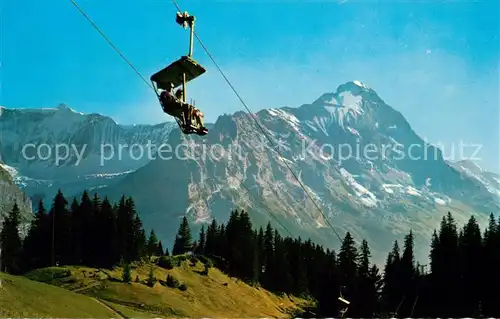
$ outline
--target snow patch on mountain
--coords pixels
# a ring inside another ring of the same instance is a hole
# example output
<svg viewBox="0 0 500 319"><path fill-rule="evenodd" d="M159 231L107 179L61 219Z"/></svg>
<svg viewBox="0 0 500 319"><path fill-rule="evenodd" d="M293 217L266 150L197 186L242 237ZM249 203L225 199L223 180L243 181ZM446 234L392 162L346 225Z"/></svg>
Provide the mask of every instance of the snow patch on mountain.
<svg viewBox="0 0 500 319"><path fill-rule="evenodd" d="M361 137L359 132L355 129L348 126L346 128L349 132L358 137Z"/></svg>
<svg viewBox="0 0 500 319"><path fill-rule="evenodd" d="M339 103L344 107L340 108L345 112L342 113L351 112L356 115L360 115L363 114L362 106L362 102L363 100L361 96L355 96L350 92L341 92L339 95Z"/></svg>
<svg viewBox="0 0 500 319"><path fill-rule="evenodd" d="M339 86L335 93L326 93L312 103L296 108L289 107L268 109L249 116L243 112L221 116L206 137L186 136L179 133L171 134L167 127L142 125L122 126L101 115L67 115L86 118L69 131L56 136L44 117L51 112L72 113L65 109L30 113L28 118L14 112L1 110L0 133L4 132L0 146L0 151L10 153L10 166L15 166L19 173L45 181L44 187L50 184L54 191L59 185L68 196L80 193L81 189L101 189L102 194L118 197L124 193L137 199L137 205L146 227L157 226L163 238L171 237L171 222L184 212L199 222L207 222L211 218L224 219L223 214L233 208L248 208L256 213L275 212L294 227L293 232L308 237L312 234L326 239L325 233L314 228L328 227L325 219L317 213L301 186L290 173L286 164L298 175L307 192L339 228L351 231L355 238L374 238L378 246L382 241L393 242L395 233L407 232L406 226L415 228L416 233L428 233L426 228L446 210L453 210L451 199L456 200L459 213L489 208L490 194L461 169L462 174L449 168L442 160L428 161L397 159L390 153L384 158L367 160L361 156L352 156L348 159L330 159L325 152L334 147L347 144L355 148L355 140L382 146L388 143L403 145L423 141L411 128L402 115L383 102L374 91L357 80ZM21 144L31 141L53 144L73 140L76 134L80 143L89 144L90 153L79 167L70 164L65 167L37 166L33 163L19 163L14 160ZM201 157L194 154L196 147L181 150L186 157L192 154L193 160L183 161L177 158L168 161L154 160L134 161L126 148L119 160L117 145L145 145L149 139L154 144L163 143L168 139L172 146L193 141L196 146L224 148L224 154L233 154L227 148L235 145L242 148L241 156L215 156ZM115 156L102 167L99 163L99 146L102 142L115 146ZM360 216L388 216L389 212L396 214L404 214L411 222L374 221ZM251 116L256 116L278 145L273 149ZM300 144L304 142L313 144L306 156ZM35 194L43 188L33 181L30 191ZM277 147L286 151L286 158L278 155ZM171 188L166 192L163 187L151 187L147 185L163 185ZM57 180L47 172L57 174ZM421 220L431 215L433 220ZM499 181L490 177L491 183ZM459 195L465 192L471 196Z"/></svg>
<svg viewBox="0 0 500 319"><path fill-rule="evenodd" d="M474 162L468 160L464 160L454 163L450 163L453 167L470 177L478 181L492 194L496 196L500 197L500 176L494 173L486 171Z"/></svg>
<svg viewBox="0 0 500 319"><path fill-rule="evenodd" d="M382 189L386 192L390 194L394 194L396 192L392 189L395 188L400 188L404 186L397 184L382 184Z"/></svg>
<svg viewBox="0 0 500 319"><path fill-rule="evenodd" d="M446 201L440 198L436 198L438 197L434 198L435 202L436 203L440 205L446 205L447 203Z"/></svg>
<svg viewBox="0 0 500 319"><path fill-rule="evenodd" d="M431 178L426 178L425 185L425 187L430 187L432 185L431 182Z"/></svg>
<svg viewBox="0 0 500 319"><path fill-rule="evenodd" d="M327 125L325 118L321 117L319 118L316 116L314 116L313 121L307 120L305 122L313 131L318 132L318 127L325 136L329 136L326 125Z"/></svg>
<svg viewBox="0 0 500 319"><path fill-rule="evenodd" d="M7 172L8 172L12 179L14 180L18 175L18 170L13 167L7 165L0 162L0 168L2 168Z"/></svg>
<svg viewBox="0 0 500 319"><path fill-rule="evenodd" d="M420 197L422 196L421 192L416 189L415 188L411 186L407 186L407 194L415 196L420 196Z"/></svg>
<svg viewBox="0 0 500 319"><path fill-rule="evenodd" d="M363 114L364 112L362 108L363 102L363 98L360 96L356 96L348 91L344 91L329 97L331 98L323 101L325 109L330 113L333 118L335 118L341 127L346 128L343 126L351 120L349 119L355 119Z"/></svg>
<svg viewBox="0 0 500 319"><path fill-rule="evenodd" d="M355 180L353 175L349 173L346 169L342 168L340 170L341 174L349 184L352 189L359 198L358 200L366 206L371 207L376 207L378 200L376 196L371 192L367 189L361 185Z"/></svg>
<svg viewBox="0 0 500 319"><path fill-rule="evenodd" d="M277 109L273 108L275 109L269 109L267 110L270 115L278 117L290 125L294 130L299 131L300 129L300 121L292 114L281 109Z"/></svg>
<svg viewBox="0 0 500 319"><path fill-rule="evenodd" d="M367 89L369 88L364 84L361 82L357 80L354 80L353 83L362 88Z"/></svg>
<svg viewBox="0 0 500 319"><path fill-rule="evenodd" d="M315 132L318 132L318 130L315 126L311 121L308 120L304 123L308 124L306 125Z"/></svg>
<svg viewBox="0 0 500 319"><path fill-rule="evenodd" d="M26 187L29 184L37 184L50 183L50 181L46 180L39 180L28 177L21 174L20 174L18 169L12 166L7 165L2 163L0 163L0 168L4 169L10 176L12 180L18 187L22 188Z"/></svg>
<svg viewBox="0 0 500 319"><path fill-rule="evenodd" d="M109 179L128 174L134 171L135 170L129 170L127 171L115 173L103 173L89 174L84 176L84 179L93 179L97 178L104 179Z"/></svg>
<svg viewBox="0 0 500 319"><path fill-rule="evenodd" d="M155 156L154 147L165 143L171 133L176 127L175 123L166 123L155 125L145 125L125 126L119 125L111 118L98 114L85 114L74 110L63 104L53 108L2 108L0 114L0 152L2 160L11 167L10 171L15 183L30 195L53 196L59 187L64 187L67 193L77 192L85 188L89 189L111 183L115 179L120 178L148 163L151 156ZM56 151L59 151L59 158L56 162Z"/></svg>

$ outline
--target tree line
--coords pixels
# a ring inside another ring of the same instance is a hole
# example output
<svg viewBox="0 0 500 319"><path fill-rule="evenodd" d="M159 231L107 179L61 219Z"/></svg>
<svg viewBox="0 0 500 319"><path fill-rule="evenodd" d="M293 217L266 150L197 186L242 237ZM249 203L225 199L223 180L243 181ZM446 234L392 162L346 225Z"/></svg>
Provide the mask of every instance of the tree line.
<svg viewBox="0 0 500 319"><path fill-rule="evenodd" d="M274 292L314 298L318 305L314 311L316 317L336 316L345 305L338 300L339 295L349 301L347 317L380 317L385 316L426 317L500 317L500 272L496 269L500 262L500 221L491 215L488 227L482 232L474 216L460 229L450 213L443 217L440 228L433 232L427 268L416 261L414 255L414 236L411 231L405 236L401 246L396 240L388 255L383 270L372 263L369 244L365 239L357 246L350 232L346 234L338 252L313 243L310 239L284 237L269 223L264 227L254 227L248 212L235 210L231 212L227 222L223 223L213 220L193 238L187 217L182 218L172 249L172 255L191 254L202 255L213 260L215 265L227 274L253 285L260 286ZM152 229L147 239L132 198L123 196L117 203L112 203L105 197L102 201L96 193L92 199L85 191L79 203L75 198L70 206L59 190L48 212L41 201L26 238L22 239L19 234L20 214L16 204L4 222L1 233L1 271L18 274L34 269L54 265L84 265L92 267L110 268L120 264L127 264L152 255L161 256L168 255Z"/></svg>
<svg viewBox="0 0 500 319"><path fill-rule="evenodd" d="M500 317L500 273L497 268L500 263L500 221L491 214L488 227L483 233L473 215L460 230L450 212L443 218L439 230L434 231L430 248L430 265L422 265L414 258L414 235L411 231L405 236L401 248L399 242L395 241L382 271L370 261L371 255L368 243L365 239L357 246L351 234L347 232L338 252L324 248L307 239L284 237L268 223L267 227L253 228L249 214L244 211L232 211L227 223L218 223L214 220L193 239L186 216L182 221L175 239L173 255L189 252L214 258L225 272L250 284L261 286L276 293L284 293L307 297L311 296L319 302L314 316L327 317L336 316L345 305L337 299L342 297L350 302L347 313L347 317L383 317L387 316L408 317Z"/></svg>
<svg viewBox="0 0 500 319"><path fill-rule="evenodd" d="M88 192L84 191L79 202L75 197L70 205L60 190L55 196L52 202L51 208L47 211L42 200L40 201L26 237L22 239L18 231L21 220L19 208L16 203L10 213L4 221L1 234L1 271L17 274L21 274L34 269L60 265L81 265L100 268L110 268L118 264L128 263L139 260L147 255L169 253L163 250L162 243L157 240L156 235L152 229L147 239L140 217L135 208L135 204L132 198L123 196L117 203L110 202L108 198L100 199L97 193L91 198Z"/></svg>

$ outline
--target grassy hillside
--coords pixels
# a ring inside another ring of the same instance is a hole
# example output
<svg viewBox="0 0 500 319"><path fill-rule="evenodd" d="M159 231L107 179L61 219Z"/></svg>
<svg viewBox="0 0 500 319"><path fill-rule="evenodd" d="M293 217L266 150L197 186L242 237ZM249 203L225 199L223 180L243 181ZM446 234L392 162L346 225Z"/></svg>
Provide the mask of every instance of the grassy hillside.
<svg viewBox="0 0 500 319"><path fill-rule="evenodd" d="M122 269L106 270L78 267L54 268L40 269L25 275L32 279L42 281L97 298L114 309L125 317L221 317L291 317L290 313L299 312L300 308L311 305L309 301L289 296L277 296L261 288L253 287L229 277L216 268L210 268L208 275L203 275L204 264L198 261L194 263L188 260L180 262L178 267L169 270L150 264L137 265L131 269L132 283L122 283ZM185 284L187 289L173 288L166 285L166 279L168 274L172 275L181 284ZM151 287L146 284L152 267L156 283Z"/></svg>
<svg viewBox="0 0 500 319"><path fill-rule="evenodd" d="M115 312L93 298L50 285L33 281L22 277L8 275L4 273L0 273L0 277L2 281L2 286L0 289L0 317L6 318L11 317L51 317L68 318L72 317L89 318L103 318L118 317Z"/></svg>

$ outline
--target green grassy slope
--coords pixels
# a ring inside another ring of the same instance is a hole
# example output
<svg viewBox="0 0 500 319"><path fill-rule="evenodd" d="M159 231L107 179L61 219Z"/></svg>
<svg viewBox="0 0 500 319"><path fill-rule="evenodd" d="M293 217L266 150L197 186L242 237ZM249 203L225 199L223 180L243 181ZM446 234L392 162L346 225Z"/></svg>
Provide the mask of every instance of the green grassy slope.
<svg viewBox="0 0 500 319"><path fill-rule="evenodd" d="M2 286L0 289L0 317L28 317L35 318L46 317L73 318L77 317L82 318L106 318L117 317L117 313L90 297L69 291L65 289L27 279L27 278L0 273L0 277L2 281Z"/></svg>
<svg viewBox="0 0 500 319"><path fill-rule="evenodd" d="M134 265L131 271L132 283L121 283L122 270L118 268L107 270L82 267L48 268L36 270L27 274L28 278L49 283L95 298L106 304L125 317L143 318L172 317L277 317L281 318L292 317L290 313L299 312L301 308L310 306L312 302L291 296L277 296L261 288L249 286L245 283L229 277L216 268L211 268L207 276L200 273L205 269L201 262L192 263L188 260L181 262L180 266L169 270L150 264ZM168 287L165 283L168 274L174 276L180 283L187 286L186 290ZM152 288L146 284L151 267L153 267L156 283Z"/></svg>

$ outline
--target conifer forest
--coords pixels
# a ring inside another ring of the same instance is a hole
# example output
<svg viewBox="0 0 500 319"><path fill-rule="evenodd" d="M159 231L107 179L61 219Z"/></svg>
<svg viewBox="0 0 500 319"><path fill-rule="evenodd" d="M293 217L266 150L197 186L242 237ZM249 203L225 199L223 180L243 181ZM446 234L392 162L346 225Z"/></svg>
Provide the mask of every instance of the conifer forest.
<svg viewBox="0 0 500 319"><path fill-rule="evenodd" d="M214 265L229 275L253 285L262 287L277 294L283 293L317 300L317 309L311 309L314 317L337 317L343 305L337 300L340 295L351 303L345 316L353 318L394 316L401 317L500 317L500 221L492 214L487 228L482 230L473 216L465 225L458 225L450 213L442 219L440 227L434 231L429 249L429 261L416 261L413 254L414 236L410 231L401 243L397 242L387 249L387 258L382 270L371 262L370 243L364 240L358 245L350 233L346 234L338 251L326 249L305 238L284 237L270 223L265 227L255 228L248 212L233 210L226 224L216 221L202 227L199 233L193 235L187 217L182 218L173 247L165 247L152 230L146 233L132 198L124 196L115 203L84 191L79 200L74 199L69 203L60 190L51 203L40 202L28 232L23 236L18 230L22 222L19 210L16 204L4 221L1 233L1 271L16 275L20 275L34 269L56 265L78 265L102 268L126 265L150 256L158 256L160 263L165 257L189 253L213 260Z"/></svg>

